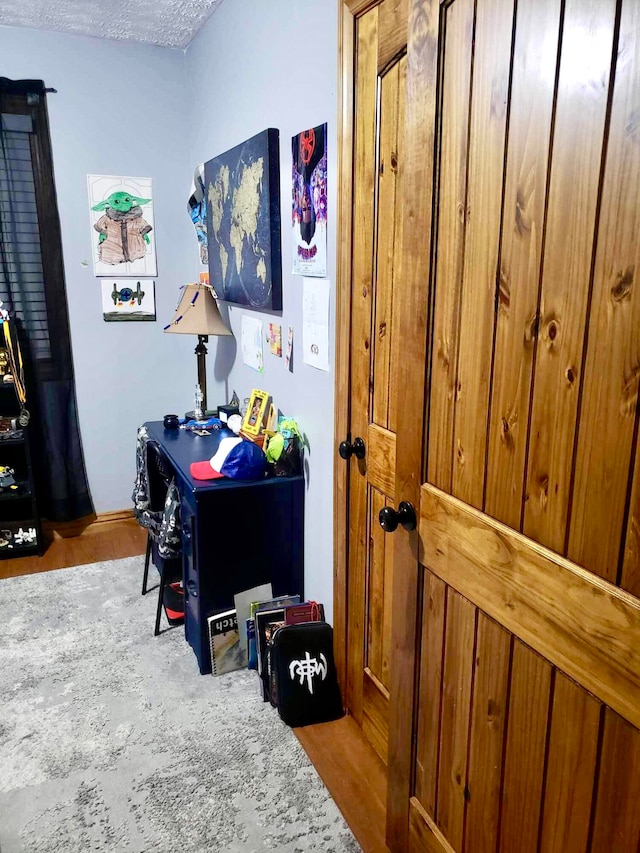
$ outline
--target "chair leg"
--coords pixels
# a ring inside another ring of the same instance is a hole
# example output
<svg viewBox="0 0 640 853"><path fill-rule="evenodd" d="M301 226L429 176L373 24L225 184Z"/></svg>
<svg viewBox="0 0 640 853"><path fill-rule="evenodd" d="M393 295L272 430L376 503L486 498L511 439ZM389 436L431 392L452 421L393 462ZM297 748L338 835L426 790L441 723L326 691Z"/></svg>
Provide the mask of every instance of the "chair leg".
<svg viewBox="0 0 640 853"><path fill-rule="evenodd" d="M160 583L157 609L154 636L158 635L160 631L160 623L162 610L165 585L165 566L164 560L160 572Z"/></svg>
<svg viewBox="0 0 640 853"><path fill-rule="evenodd" d="M151 544L152 546L151 536L148 534L147 540L144 570L142 588L142 595L144 596L147 591L147 587L148 573L150 561L151 553Z"/></svg>

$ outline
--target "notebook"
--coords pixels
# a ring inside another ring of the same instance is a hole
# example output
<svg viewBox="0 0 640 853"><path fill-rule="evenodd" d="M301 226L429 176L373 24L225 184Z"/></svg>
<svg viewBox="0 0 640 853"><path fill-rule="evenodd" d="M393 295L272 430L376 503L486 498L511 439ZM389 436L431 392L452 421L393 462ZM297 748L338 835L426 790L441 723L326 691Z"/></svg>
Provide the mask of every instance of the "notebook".
<svg viewBox="0 0 640 853"><path fill-rule="evenodd" d="M219 675L246 667L246 653L241 647L236 610L234 609L208 617L208 622L212 670L212 675Z"/></svg>

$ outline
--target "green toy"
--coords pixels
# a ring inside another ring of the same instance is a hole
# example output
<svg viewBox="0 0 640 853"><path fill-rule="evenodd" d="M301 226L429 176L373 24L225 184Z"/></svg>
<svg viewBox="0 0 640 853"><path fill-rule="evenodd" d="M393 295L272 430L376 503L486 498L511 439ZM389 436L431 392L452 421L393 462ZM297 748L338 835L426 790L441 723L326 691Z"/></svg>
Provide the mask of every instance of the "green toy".
<svg viewBox="0 0 640 853"><path fill-rule="evenodd" d="M280 417L278 425L278 431L269 439L266 450L267 460L271 463L277 462L288 443L289 440L295 436L302 442L302 436L296 421L290 418Z"/></svg>

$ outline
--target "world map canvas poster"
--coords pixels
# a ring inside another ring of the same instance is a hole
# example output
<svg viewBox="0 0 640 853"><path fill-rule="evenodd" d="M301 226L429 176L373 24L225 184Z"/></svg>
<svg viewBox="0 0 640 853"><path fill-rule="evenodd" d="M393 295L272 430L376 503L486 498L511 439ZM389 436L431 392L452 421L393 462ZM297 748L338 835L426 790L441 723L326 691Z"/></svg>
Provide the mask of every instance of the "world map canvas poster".
<svg viewBox="0 0 640 853"><path fill-rule="evenodd" d="M279 130L270 128L205 163L209 280L220 299L258 309L282 310L282 285L279 147Z"/></svg>

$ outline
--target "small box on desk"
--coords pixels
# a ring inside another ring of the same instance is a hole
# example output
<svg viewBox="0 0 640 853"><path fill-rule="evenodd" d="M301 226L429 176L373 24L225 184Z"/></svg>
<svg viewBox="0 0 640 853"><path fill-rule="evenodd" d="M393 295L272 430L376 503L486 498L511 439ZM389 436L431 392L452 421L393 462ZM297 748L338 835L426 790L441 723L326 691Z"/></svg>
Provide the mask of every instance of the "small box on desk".
<svg viewBox="0 0 640 853"><path fill-rule="evenodd" d="M264 445L266 436L262 433L258 435L251 435L241 430L240 433L240 437L255 444L264 449Z"/></svg>
<svg viewBox="0 0 640 853"><path fill-rule="evenodd" d="M229 417L235 414L240 414L240 410L235 406L227 405L223 405L218 407L218 417L225 425L228 421Z"/></svg>

